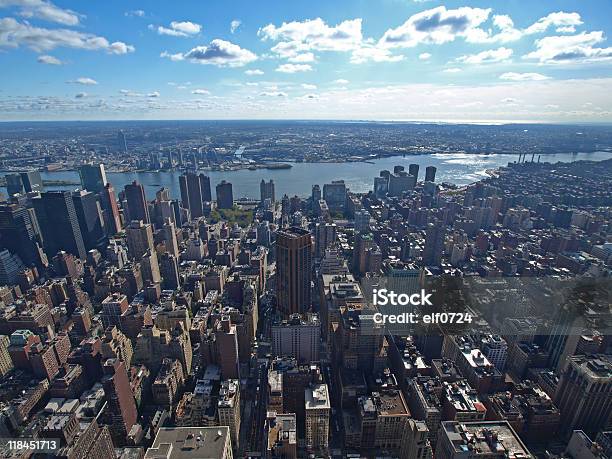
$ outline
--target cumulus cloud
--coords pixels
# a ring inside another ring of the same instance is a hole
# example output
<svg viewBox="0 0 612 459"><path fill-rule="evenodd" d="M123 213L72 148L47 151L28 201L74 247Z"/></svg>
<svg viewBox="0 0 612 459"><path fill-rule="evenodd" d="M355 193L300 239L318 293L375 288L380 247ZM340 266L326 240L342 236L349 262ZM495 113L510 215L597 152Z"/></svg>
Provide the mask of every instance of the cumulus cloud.
<svg viewBox="0 0 612 459"><path fill-rule="evenodd" d="M313 90L317 89L317 86L313 84L308 84L304 83L300 86L304 89L309 90Z"/></svg>
<svg viewBox="0 0 612 459"><path fill-rule="evenodd" d="M312 52L308 52L306 53L298 54L289 58L288 59L289 62L296 63L304 63L313 62L315 61L315 57L313 53Z"/></svg>
<svg viewBox="0 0 612 459"><path fill-rule="evenodd" d="M68 29L50 29L32 26L28 23L22 23L8 17L0 19L0 48L17 48L24 46L29 48L36 52L42 52L61 47L89 50L103 50L111 54L126 54L135 50L133 46L120 42L110 43L106 38L92 34Z"/></svg>
<svg viewBox="0 0 612 459"><path fill-rule="evenodd" d="M200 24L188 21L172 21L169 27L159 26L156 28L152 25L149 26L150 29L155 29L159 35L166 35L180 37L187 37L191 36L196 35L200 32L202 28Z"/></svg>
<svg viewBox="0 0 612 459"><path fill-rule="evenodd" d="M53 56L49 55L41 55L37 57L37 62L42 64L53 65L62 65L63 63L61 60Z"/></svg>
<svg viewBox="0 0 612 459"><path fill-rule="evenodd" d="M550 79L550 77L544 75L539 73L531 73L529 72L525 73L509 72L501 74L499 78L503 80L518 81L540 81Z"/></svg>
<svg viewBox="0 0 612 459"><path fill-rule="evenodd" d="M444 73L458 73L462 71L460 68L459 68L453 67L455 68L448 68L443 70Z"/></svg>
<svg viewBox="0 0 612 459"><path fill-rule="evenodd" d="M602 31L594 31L592 32L583 32L576 35L550 36L535 40L536 50L522 57L526 59L536 59L542 64L558 64L579 63L605 61L612 59L612 47L603 48L594 46L606 40Z"/></svg>
<svg viewBox="0 0 612 459"><path fill-rule="evenodd" d="M192 94L197 95L210 95L210 91L209 91L205 89L196 89L192 91Z"/></svg>
<svg viewBox="0 0 612 459"><path fill-rule="evenodd" d="M89 95L85 92L80 92L75 95L75 98L79 99L87 97Z"/></svg>
<svg viewBox="0 0 612 459"><path fill-rule="evenodd" d="M158 98L160 97L160 93L158 91L154 91L152 92L147 94L147 97L152 98Z"/></svg>
<svg viewBox="0 0 612 459"><path fill-rule="evenodd" d="M91 78L85 77L80 77L76 79L68 81L67 83L70 83L84 85L97 85L98 83L97 81Z"/></svg>
<svg viewBox="0 0 612 459"><path fill-rule="evenodd" d="M375 45L367 44L352 51L350 62L354 64L360 64L368 62L397 62L403 60L403 55L393 55L389 49Z"/></svg>
<svg viewBox="0 0 612 459"><path fill-rule="evenodd" d="M496 63L506 61L512 56L514 50L505 47L501 47L497 49L486 50L476 54L459 56L455 61L469 64L479 64Z"/></svg>
<svg viewBox="0 0 612 459"><path fill-rule="evenodd" d="M257 56L250 51L228 41L220 39L213 39L208 46L198 46L185 53L170 54L165 51L161 53L161 57L165 57L174 61L187 60L194 63L214 65L221 67L240 67L256 60Z"/></svg>
<svg viewBox="0 0 612 459"><path fill-rule="evenodd" d="M312 67L307 64L294 64L288 63L279 65L276 69L277 72L286 73L296 73L300 72L311 71Z"/></svg>
<svg viewBox="0 0 612 459"><path fill-rule="evenodd" d="M426 53L422 53L418 55L419 60L428 60L433 56L429 53L425 52Z"/></svg>
<svg viewBox="0 0 612 459"><path fill-rule="evenodd" d="M262 70L258 69L250 69L245 71L245 74L250 76L259 75L263 75L264 73Z"/></svg>
<svg viewBox="0 0 612 459"><path fill-rule="evenodd" d="M233 35L236 32L241 25L243 23L239 20L235 19L231 21L230 26L230 31Z"/></svg>
<svg viewBox="0 0 612 459"><path fill-rule="evenodd" d="M48 1L42 0L0 0L0 8L5 7L15 7L19 9L19 13L22 17L29 18L35 18L64 25L73 26L79 24L79 15L73 11L61 8Z"/></svg>
<svg viewBox="0 0 612 459"><path fill-rule="evenodd" d="M464 7L453 9L448 9L443 6L439 6L413 15L399 27L387 30L380 40L380 44L390 48L413 47L421 43L440 44L454 41L456 37L465 37L488 19L491 9Z"/></svg>
<svg viewBox="0 0 612 459"><path fill-rule="evenodd" d="M349 84L349 80L343 79L337 79L332 82L332 83L338 85L344 85Z"/></svg>

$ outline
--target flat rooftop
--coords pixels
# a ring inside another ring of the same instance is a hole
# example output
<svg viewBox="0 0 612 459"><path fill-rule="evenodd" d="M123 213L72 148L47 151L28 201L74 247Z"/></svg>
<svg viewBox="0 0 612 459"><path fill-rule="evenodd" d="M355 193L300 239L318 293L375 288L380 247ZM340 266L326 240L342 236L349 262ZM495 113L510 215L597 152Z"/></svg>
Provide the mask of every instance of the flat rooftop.
<svg viewBox="0 0 612 459"><path fill-rule="evenodd" d="M153 444L147 451L145 455L145 459L180 459L184 458L203 459L220 459L224 458L226 442L230 442L229 438L230 434L229 427L225 426L218 426L214 427L191 427L169 428L160 428L157 434Z"/></svg>

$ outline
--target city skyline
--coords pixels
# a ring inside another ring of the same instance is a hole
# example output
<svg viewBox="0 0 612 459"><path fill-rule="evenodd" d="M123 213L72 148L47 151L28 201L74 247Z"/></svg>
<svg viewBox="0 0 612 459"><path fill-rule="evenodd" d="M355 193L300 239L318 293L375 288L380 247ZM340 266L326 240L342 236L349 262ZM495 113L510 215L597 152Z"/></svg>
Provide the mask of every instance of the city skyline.
<svg viewBox="0 0 612 459"><path fill-rule="evenodd" d="M274 1L262 6L241 2L229 5L216 2L202 6L190 1L169 7L159 2L122 4L86 5L74 1L0 0L0 51L5 70L0 101L1 120L154 119L349 119L478 122L612 122L610 86L610 5L603 1L586 3L570 0L548 4L530 4L528 10L518 2L380 0L369 2L286 4Z"/></svg>

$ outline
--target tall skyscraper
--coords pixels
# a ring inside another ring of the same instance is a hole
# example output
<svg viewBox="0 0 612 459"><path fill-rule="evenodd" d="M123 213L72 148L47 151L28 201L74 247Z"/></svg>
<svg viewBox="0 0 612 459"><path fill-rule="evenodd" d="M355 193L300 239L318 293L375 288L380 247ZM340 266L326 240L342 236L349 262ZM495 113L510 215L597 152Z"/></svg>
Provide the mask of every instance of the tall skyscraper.
<svg viewBox="0 0 612 459"><path fill-rule="evenodd" d="M104 249L107 241L104 229L104 222L100 206L97 195L89 191L81 190L73 192L72 197L83 240L86 250L97 249Z"/></svg>
<svg viewBox="0 0 612 459"><path fill-rule="evenodd" d="M443 224L439 223L435 224L431 222L426 229L425 244L423 252L423 262L425 266L430 266L439 265L440 263L443 252L446 233L446 229Z"/></svg>
<svg viewBox="0 0 612 459"><path fill-rule="evenodd" d="M131 428L137 421L137 410L126 368L124 362L118 359L108 359L104 364L103 368L104 374L102 381L107 409L111 416L112 422L109 428L113 439L113 443L117 446L125 445L127 440L127 436Z"/></svg>
<svg viewBox="0 0 612 459"><path fill-rule="evenodd" d="M26 268L19 256L15 254L11 254L8 250L0 250L0 285L9 285L9 286L17 284L18 278L18 274Z"/></svg>
<svg viewBox="0 0 612 459"><path fill-rule="evenodd" d="M204 215L204 202L210 202L212 199L211 195L210 180L208 177L203 174L196 175L195 173L190 172L179 177L179 181L181 196L183 207L189 209L192 218L197 218Z"/></svg>
<svg viewBox="0 0 612 459"><path fill-rule="evenodd" d="M44 249L48 256L54 256L59 250L64 250L82 259L86 258L86 251L73 200L70 192L55 191L41 193L40 197L32 199L32 202L40 228L42 233Z"/></svg>
<svg viewBox="0 0 612 459"><path fill-rule="evenodd" d="M27 209L16 204L0 204L0 248L4 248L19 256L25 265L30 266L35 265L40 267L47 262L41 258L40 242L35 226L31 220L31 216Z"/></svg>
<svg viewBox="0 0 612 459"><path fill-rule="evenodd" d="M578 355L569 357L567 366L560 379L555 396L555 401L561 413L561 430L563 434L568 435L575 430L582 430L594 436L600 429L609 430L612 422L612 358L607 355L600 354L598 355Z"/></svg>
<svg viewBox="0 0 612 459"><path fill-rule="evenodd" d="M273 204L275 201L275 187L274 183L272 179L268 182L262 179L260 183L260 199L263 203L268 198Z"/></svg>
<svg viewBox="0 0 612 459"><path fill-rule="evenodd" d="M104 225L107 235L111 236L121 231L122 228L118 205L113 186L109 183L107 183L99 195L100 197L100 204L103 211Z"/></svg>
<svg viewBox="0 0 612 459"><path fill-rule="evenodd" d="M126 153L127 151L127 145L126 136L124 132L125 131L119 130L118 132L117 139L117 143L118 151L122 153Z"/></svg>
<svg viewBox="0 0 612 459"><path fill-rule="evenodd" d="M141 221L132 221L126 229L129 258L138 260L148 251L154 251L154 245L153 234L151 224L146 224Z"/></svg>
<svg viewBox="0 0 612 459"><path fill-rule="evenodd" d="M233 189L232 184L223 180L216 186L217 206L220 209L232 209L234 201L233 194Z"/></svg>
<svg viewBox="0 0 612 459"><path fill-rule="evenodd" d="M305 406L306 446L309 451L322 452L328 450L329 440L329 422L331 407L328 386L325 384L315 384L305 390Z"/></svg>
<svg viewBox="0 0 612 459"><path fill-rule="evenodd" d="M434 182L435 180L436 173L437 169L435 166L428 166L427 168L426 166L425 181L428 182Z"/></svg>
<svg viewBox="0 0 612 459"><path fill-rule="evenodd" d="M5 176L7 191L8 195L11 196L15 194L22 194L30 192L40 192L44 191L42 179L39 171L28 171L26 172L22 172L18 174L9 174Z"/></svg>
<svg viewBox="0 0 612 459"><path fill-rule="evenodd" d="M276 233L276 255L277 259L276 290L278 308L286 317L294 313L303 313L309 310L311 306L311 284L312 244L310 232L302 228L293 227L281 230Z"/></svg>
<svg viewBox="0 0 612 459"><path fill-rule="evenodd" d="M130 220L141 220L145 223L151 223L144 187L136 181L131 182L133 183L125 186L125 192Z"/></svg>
<svg viewBox="0 0 612 459"><path fill-rule="evenodd" d="M166 246L166 251L173 255L177 260L179 256L179 250L176 235L175 225L170 219L166 219L163 226L165 246Z"/></svg>
<svg viewBox="0 0 612 459"><path fill-rule="evenodd" d="M221 370L221 374L224 379L240 379L238 340L236 325L232 323L229 316L223 316L217 324L215 332L219 364Z"/></svg>
<svg viewBox="0 0 612 459"><path fill-rule="evenodd" d="M312 189L311 198L313 202L314 203L318 202L322 197L320 186L317 184L316 184L312 186Z"/></svg>
<svg viewBox="0 0 612 459"><path fill-rule="evenodd" d="M105 170L103 164L88 164L80 167L79 172L82 187L86 190L95 193L99 193L103 191L108 182L107 181Z"/></svg>
<svg viewBox="0 0 612 459"><path fill-rule="evenodd" d="M332 223L317 223L315 229L315 246L316 254L317 258L321 258L324 256L327 249L329 247L336 241L337 232L337 228L336 224Z"/></svg>
<svg viewBox="0 0 612 459"><path fill-rule="evenodd" d="M323 198L327 203L328 206L331 211L339 212L343 212L345 210L347 197L347 189L344 180L337 180L339 181L334 181L330 184L324 184L323 189Z"/></svg>
<svg viewBox="0 0 612 459"><path fill-rule="evenodd" d="M410 164L409 167L409 174L415 177L418 182L419 166L418 164L417 164Z"/></svg>
<svg viewBox="0 0 612 459"><path fill-rule="evenodd" d="M8 196L12 196L16 194L25 194L25 188L21 176L18 174L8 174L5 176L6 186Z"/></svg>
<svg viewBox="0 0 612 459"><path fill-rule="evenodd" d="M170 290L174 290L178 288L180 284L179 271L178 269L177 258L167 252L161 255L160 260L160 271L162 278L162 285L164 289Z"/></svg>

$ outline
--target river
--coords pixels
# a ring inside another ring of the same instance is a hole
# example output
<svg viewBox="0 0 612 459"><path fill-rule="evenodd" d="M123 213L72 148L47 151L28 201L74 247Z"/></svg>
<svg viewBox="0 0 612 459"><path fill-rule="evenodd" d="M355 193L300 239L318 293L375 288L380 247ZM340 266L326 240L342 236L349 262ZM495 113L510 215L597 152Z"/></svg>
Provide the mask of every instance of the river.
<svg viewBox="0 0 612 459"><path fill-rule="evenodd" d="M234 184L234 198L246 197L259 199L259 186L261 179L274 180L277 200L284 194L306 197L310 195L313 183L322 186L330 181L343 179L352 192L366 192L372 189L374 177L382 170L392 170L395 165L403 165L407 171L410 163L420 164L419 180L423 180L426 167L431 165L437 168L436 182L447 182L461 186L478 181L486 176L486 170L498 168L518 159L518 155L508 154L495 154L487 155L456 153L447 154L410 155L377 159L368 163L294 163L292 169L266 170L268 169L228 171L204 171L206 175L210 176L213 195L215 194L215 185L224 179ZM163 186L170 189L172 198L180 198L178 172L167 172L107 173L107 177L118 193L127 184L136 180L144 185L148 199L154 199L156 191ZM594 152L588 153L542 155L541 161L556 162L568 162L580 160L603 160L612 158L612 152ZM79 177L76 171L42 172L42 179L79 181ZM75 189L76 185L69 186L47 186L46 190Z"/></svg>

